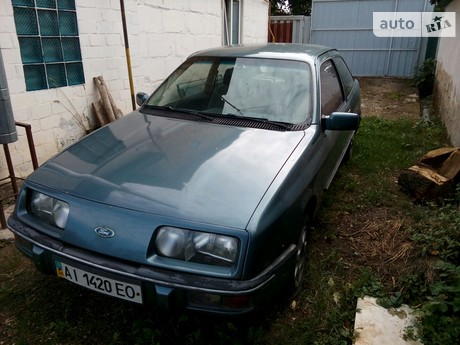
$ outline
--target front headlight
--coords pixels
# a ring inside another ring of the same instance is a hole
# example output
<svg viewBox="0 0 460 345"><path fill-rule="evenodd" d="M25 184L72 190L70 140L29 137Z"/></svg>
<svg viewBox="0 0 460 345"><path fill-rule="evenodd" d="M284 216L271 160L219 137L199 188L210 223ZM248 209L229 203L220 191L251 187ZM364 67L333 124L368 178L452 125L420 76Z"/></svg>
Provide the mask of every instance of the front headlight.
<svg viewBox="0 0 460 345"><path fill-rule="evenodd" d="M66 224L69 213L69 205L62 201L41 193L34 191L31 193L30 204L30 213L36 217L43 222L57 227L63 229L64 229Z"/></svg>
<svg viewBox="0 0 460 345"><path fill-rule="evenodd" d="M169 227L161 227L158 232L155 243L157 253L163 256L171 258L199 263L221 266L230 266L234 264L236 260L238 252L238 239L234 237L216 234Z"/></svg>

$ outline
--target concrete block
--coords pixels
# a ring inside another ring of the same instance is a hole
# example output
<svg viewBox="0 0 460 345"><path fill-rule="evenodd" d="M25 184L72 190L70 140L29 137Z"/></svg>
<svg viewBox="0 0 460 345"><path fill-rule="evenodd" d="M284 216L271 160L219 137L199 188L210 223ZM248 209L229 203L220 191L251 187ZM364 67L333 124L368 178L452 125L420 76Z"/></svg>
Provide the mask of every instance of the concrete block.
<svg viewBox="0 0 460 345"><path fill-rule="evenodd" d="M98 7L98 2L97 2L93 0L78 0L77 2L76 0L77 11L80 7L87 8L95 8L97 5Z"/></svg>
<svg viewBox="0 0 460 345"><path fill-rule="evenodd" d="M83 46L84 41L90 41L90 34L93 34L97 32L97 26L96 22L87 20L81 20L79 23L80 42ZM83 38L87 38L83 41L82 41ZM79 17L84 17L82 16L81 16Z"/></svg>
<svg viewBox="0 0 460 345"><path fill-rule="evenodd" d="M94 34L90 36L90 45L94 47L102 46L106 46L106 39L105 35L101 34Z"/></svg>
<svg viewBox="0 0 460 345"><path fill-rule="evenodd" d="M77 11L77 17L79 21L85 22L87 21L96 23L102 21L102 17L101 10L92 8L78 8ZM96 3L99 4L99 2Z"/></svg>
<svg viewBox="0 0 460 345"><path fill-rule="evenodd" d="M354 345L423 345L420 342L411 340L404 340L405 329L410 326L414 326L416 319L410 307L406 305L396 308L387 309L378 305L374 297L366 297L358 299L357 306L357 311L355 319L355 338Z"/></svg>
<svg viewBox="0 0 460 345"><path fill-rule="evenodd" d="M107 44L110 46L119 46L123 45L123 39L122 34L116 33L111 33L106 36Z"/></svg>
<svg viewBox="0 0 460 345"><path fill-rule="evenodd" d="M171 11L164 11L163 15L164 21L164 27L165 33L185 33L186 31L184 19L182 12L174 11L169 10Z"/></svg>
<svg viewBox="0 0 460 345"><path fill-rule="evenodd" d="M31 117L37 119L48 116L52 113L52 107L50 103L45 103L41 104L38 104L30 108L30 113Z"/></svg>
<svg viewBox="0 0 460 345"><path fill-rule="evenodd" d="M44 118L39 121L40 125L40 130L43 131L48 131L48 136L45 141L49 141L50 135L49 137L49 133L53 131L57 126L59 126L60 121L60 117L58 116L49 116L46 118Z"/></svg>

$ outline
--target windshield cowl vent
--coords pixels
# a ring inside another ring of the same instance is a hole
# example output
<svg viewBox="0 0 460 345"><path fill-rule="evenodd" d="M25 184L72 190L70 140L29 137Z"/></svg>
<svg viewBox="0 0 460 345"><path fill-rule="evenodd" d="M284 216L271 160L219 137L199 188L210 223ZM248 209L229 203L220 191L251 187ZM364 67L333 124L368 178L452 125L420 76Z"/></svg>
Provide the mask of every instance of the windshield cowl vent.
<svg viewBox="0 0 460 345"><path fill-rule="evenodd" d="M253 119L245 119L244 117L232 118L233 117L215 116L209 115L208 118L202 117L192 112L188 113L171 110L150 109L146 107L142 107L139 111L145 114L160 116L190 121L210 123L230 126L252 128L276 131L295 131L304 130L309 127L309 124L303 123L304 124L279 125L272 123L260 121Z"/></svg>

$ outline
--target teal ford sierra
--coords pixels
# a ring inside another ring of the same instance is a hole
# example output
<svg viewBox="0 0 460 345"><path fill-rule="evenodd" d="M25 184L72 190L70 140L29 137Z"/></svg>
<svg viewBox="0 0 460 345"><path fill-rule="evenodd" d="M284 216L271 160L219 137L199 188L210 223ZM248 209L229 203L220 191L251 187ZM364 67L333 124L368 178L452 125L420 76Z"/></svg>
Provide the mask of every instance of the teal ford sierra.
<svg viewBox="0 0 460 345"><path fill-rule="evenodd" d="M140 107L135 111L85 137L45 163L25 181L19 194L14 212L8 220L8 227L14 233L17 248L33 261L38 270L106 295L164 310L192 310L227 315L243 315L258 309L286 291L296 294L302 287L309 226L339 166L350 157L354 136L360 122L360 88L337 50L320 46L296 44L266 44L222 47L198 52L192 55L165 80L151 96L139 92L136 97Z"/></svg>

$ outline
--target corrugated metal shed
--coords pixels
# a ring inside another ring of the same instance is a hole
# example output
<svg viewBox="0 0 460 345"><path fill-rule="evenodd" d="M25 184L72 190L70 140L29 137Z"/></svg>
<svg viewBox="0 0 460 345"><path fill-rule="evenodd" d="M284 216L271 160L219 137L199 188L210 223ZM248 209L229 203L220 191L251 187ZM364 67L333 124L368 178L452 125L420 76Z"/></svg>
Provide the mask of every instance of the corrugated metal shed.
<svg viewBox="0 0 460 345"><path fill-rule="evenodd" d="M417 12L432 11L433 7L428 0L313 0L312 7L311 36L310 41L315 44L320 44L337 48L343 55L354 75L361 76L384 76L413 77L416 66L424 59L427 39L419 37L376 37L373 33L373 12Z"/></svg>

